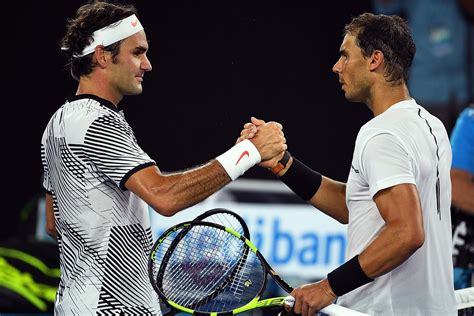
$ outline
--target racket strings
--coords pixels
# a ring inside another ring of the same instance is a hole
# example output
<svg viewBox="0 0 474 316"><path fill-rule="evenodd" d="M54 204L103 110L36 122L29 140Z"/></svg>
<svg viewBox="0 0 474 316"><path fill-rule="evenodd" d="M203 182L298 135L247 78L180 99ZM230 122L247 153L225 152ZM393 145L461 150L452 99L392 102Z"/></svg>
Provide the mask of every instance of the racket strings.
<svg viewBox="0 0 474 316"><path fill-rule="evenodd" d="M168 284L170 297L177 293L180 294L183 286L189 286L200 287L204 290L212 289L213 285L228 273L228 269L232 267L232 263L226 261L235 257L228 254L235 248L235 242L231 244L232 239L237 240L227 233L223 231L209 229L202 231L202 229L208 227L196 226L192 231L188 232L181 242L175 248L166 268L163 278L164 283L163 288L166 292L167 288L165 282ZM227 253L216 252L219 243L234 246L227 249ZM179 286L176 286L176 280L180 280ZM221 233L212 238L213 233Z"/></svg>
<svg viewBox="0 0 474 316"><path fill-rule="evenodd" d="M244 291L244 280L249 280L249 273L243 272L251 269L244 270L248 265L248 255L249 251L246 251L244 255L239 260L236 266L230 267L230 272L234 274L232 279L229 274L220 280L217 280L217 283L221 283L220 288L223 290L216 293L217 295L209 295L206 300L200 302L201 307L197 310L204 311L224 311L233 309L236 305L243 305L242 302ZM244 301L246 303L256 296L252 294ZM201 305L207 305L204 309ZM229 293L222 293L225 291Z"/></svg>
<svg viewBox="0 0 474 316"><path fill-rule="evenodd" d="M241 223L239 222L237 218L227 213L221 214L223 213L218 213L205 218L204 220L207 221L218 223L226 227L230 227L240 234L244 236L244 230Z"/></svg>
<svg viewBox="0 0 474 316"><path fill-rule="evenodd" d="M246 282L251 279L251 275L252 275L256 272L258 272L253 265L249 264L252 261L247 257L249 257L247 253L245 260L241 261L237 268L236 278L234 279L235 281L230 285L230 289L234 291L235 294L242 294L243 288L245 286L245 282ZM252 251L251 254L255 254Z"/></svg>
<svg viewBox="0 0 474 316"><path fill-rule="evenodd" d="M171 278L181 273L188 276L189 278L193 277L193 270L202 271L202 273L208 273L214 269L212 268L219 265L219 260L208 266L203 266L203 262L200 257L195 257L195 252L184 249L179 245L175 250L173 254L174 258L168 262L166 273ZM161 263L162 259L160 255L156 259L155 263ZM185 277L182 277L181 281L185 282L188 281ZM155 277L156 279L156 274L159 269L155 266ZM166 246L162 245L161 249L165 248L168 249L169 245ZM164 278L164 274L160 276ZM192 272L187 274L186 272Z"/></svg>
<svg viewBox="0 0 474 316"><path fill-rule="evenodd" d="M162 275L155 277L162 278L162 291L168 299L180 305L194 308L201 311L225 311L248 302L257 295L264 281L264 271L257 256L253 253L243 241L223 230L212 227L198 225L191 228L173 250ZM177 231L169 235L167 239L163 241L155 260L155 271L159 271L161 260L179 231Z"/></svg>
<svg viewBox="0 0 474 316"><path fill-rule="evenodd" d="M227 227L231 227L241 235L245 235L245 231L240 222L236 217L228 213L217 213L206 218L206 221L210 221L219 223ZM241 273L241 271L245 271L245 267L247 264L248 250L242 261L240 260L238 265L236 268L235 275L239 278L239 282L233 282L230 286L233 291L238 295L239 288L238 284L242 282L243 279L246 279L244 273ZM247 237L249 236L244 236Z"/></svg>
<svg viewBox="0 0 474 316"><path fill-rule="evenodd" d="M215 284L220 284L225 281L228 273L227 272L233 268L228 265L230 264L216 262L203 266L202 262L195 261L195 262L184 266L180 263L174 262L173 266L167 272L166 279L174 280L178 276L181 280L177 287L175 284L168 284L169 290L168 295L171 300L178 300L181 295L182 297L182 291L187 291L188 300L184 296L183 305L188 306L197 300L200 299L199 294L206 295L214 290ZM217 279L209 279L209 276L215 276ZM188 273L183 273L182 269L190 272ZM183 257L177 260L185 260L185 258ZM198 282L195 280L199 278Z"/></svg>
<svg viewBox="0 0 474 316"><path fill-rule="evenodd" d="M226 311L234 309L244 305L251 301L256 296L257 296L262 288L265 281L265 272L256 255L251 251L245 256L245 260L241 260L236 268L236 273L233 279L229 280L226 289L219 296L209 301L209 306L206 308L200 308L201 311Z"/></svg>

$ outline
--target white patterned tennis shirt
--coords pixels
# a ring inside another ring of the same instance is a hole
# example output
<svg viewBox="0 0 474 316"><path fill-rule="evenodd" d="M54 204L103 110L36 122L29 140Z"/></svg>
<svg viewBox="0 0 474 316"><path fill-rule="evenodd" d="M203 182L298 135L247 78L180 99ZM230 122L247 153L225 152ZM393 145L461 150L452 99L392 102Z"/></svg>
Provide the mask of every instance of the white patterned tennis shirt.
<svg viewBox="0 0 474 316"><path fill-rule="evenodd" d="M52 195L60 258L61 276L55 303L55 315L160 315L159 300L148 279L147 260L152 244L152 238L147 204L123 186L128 178L136 172L155 163L138 145L132 130L121 112L110 102L93 95L78 95L68 100L52 117L43 133L41 150L44 173L44 187Z"/></svg>

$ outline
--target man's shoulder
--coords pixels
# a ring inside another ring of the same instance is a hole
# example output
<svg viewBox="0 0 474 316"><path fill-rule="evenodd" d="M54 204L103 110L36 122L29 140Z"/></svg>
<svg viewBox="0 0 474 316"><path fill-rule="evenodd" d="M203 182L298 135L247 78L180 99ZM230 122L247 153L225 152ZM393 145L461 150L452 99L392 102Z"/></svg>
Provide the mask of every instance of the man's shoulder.
<svg viewBox="0 0 474 316"><path fill-rule="evenodd" d="M102 104L100 101L93 98L83 97L73 97L68 99L53 113L44 130L42 140L46 139L48 136L53 135L56 137L65 137L70 141L81 143L85 136L93 125L107 125L107 122L114 122L115 126L119 121L123 119L119 112L117 112ZM96 124L95 122L100 122Z"/></svg>
<svg viewBox="0 0 474 316"><path fill-rule="evenodd" d="M101 99L92 95L79 95L67 99L62 107L67 109L69 111L82 112L87 115L98 115L96 116L118 114L118 111L114 110L108 101Z"/></svg>
<svg viewBox="0 0 474 316"><path fill-rule="evenodd" d="M93 98L86 96L77 98L67 100L63 106L66 121L78 127L81 127L86 130L90 128L90 126L99 124L100 125L112 125L112 126L125 124L125 120L121 112L112 107L107 101L103 102L100 98Z"/></svg>
<svg viewBox="0 0 474 316"><path fill-rule="evenodd" d="M388 124L390 123L381 119L382 118L375 117L362 126L359 131L357 138L361 140L365 139L369 139L382 134L393 134L393 130L390 126L394 124Z"/></svg>

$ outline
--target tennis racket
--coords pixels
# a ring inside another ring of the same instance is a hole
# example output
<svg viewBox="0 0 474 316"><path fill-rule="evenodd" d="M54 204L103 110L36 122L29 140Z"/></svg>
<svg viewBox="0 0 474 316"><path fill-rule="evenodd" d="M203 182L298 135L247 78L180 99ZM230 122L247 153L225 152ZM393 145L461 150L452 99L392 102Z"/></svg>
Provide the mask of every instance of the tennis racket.
<svg viewBox="0 0 474 316"><path fill-rule="evenodd" d="M193 221L204 221L216 223L233 229L241 235L250 240L250 232L248 227L246 223L240 215L230 210L223 208L214 208L203 213L196 217Z"/></svg>
<svg viewBox="0 0 474 316"><path fill-rule="evenodd" d="M149 257L149 276L153 287L160 297L175 309L191 314L201 316L226 316L240 313L254 309L272 307L282 308L286 297L261 298L269 274L285 292L289 293L294 289L282 279L270 266L255 246L246 238L231 228L215 223L200 221L189 221L175 225L163 233L156 241ZM331 314L331 305L321 311Z"/></svg>
<svg viewBox="0 0 474 316"><path fill-rule="evenodd" d="M246 223L240 215L230 210L223 208L215 208L207 211L197 216L194 220L196 221L200 221L204 220L210 222L216 223L231 228L248 239L250 239L250 232L248 227ZM163 301L162 302L165 306L162 305L162 311L164 316L171 316L175 315L180 311ZM184 229L180 231L179 235L175 237L174 242L181 240L182 236L188 232L188 230ZM234 273L229 273L228 278L232 279L237 271L237 264ZM174 248L174 246L170 246L168 250ZM246 248L245 251L249 251ZM167 257L166 253L164 257ZM213 295L217 295L214 292Z"/></svg>

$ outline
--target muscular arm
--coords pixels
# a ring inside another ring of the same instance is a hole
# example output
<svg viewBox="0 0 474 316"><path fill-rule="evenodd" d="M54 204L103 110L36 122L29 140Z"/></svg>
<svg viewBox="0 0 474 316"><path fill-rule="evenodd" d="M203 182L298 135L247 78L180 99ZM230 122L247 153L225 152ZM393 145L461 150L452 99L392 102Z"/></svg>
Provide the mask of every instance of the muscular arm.
<svg viewBox="0 0 474 316"><path fill-rule="evenodd" d="M457 207L461 209L469 214L474 215L474 198L473 200L474 192L474 183L473 176L468 172L463 170L451 168L452 192L452 204Z"/></svg>
<svg viewBox="0 0 474 316"><path fill-rule="evenodd" d="M345 199L346 197L346 184L341 182L336 181L324 176L323 175L320 187L308 202L312 205L320 210L327 215L335 219L341 223L346 224L348 223L348 218L349 214ZM284 169L277 175L280 177L284 175L291 167L293 161L293 157L291 157L285 169Z"/></svg>
<svg viewBox="0 0 474 316"><path fill-rule="evenodd" d="M320 187L314 196L308 201L314 206L329 216L344 224L348 224L348 218L349 214L345 199L346 191L346 183L339 182L323 176Z"/></svg>
<svg viewBox="0 0 474 316"><path fill-rule="evenodd" d="M171 216L181 210L191 206L201 201L217 191L232 180L220 162L216 159L202 166L187 171L166 175L161 174L160 170L155 166L151 166L138 171L129 178L125 183L125 187L136 194L159 213L165 216ZM258 135L250 140L258 151L262 160L268 160L278 155L287 149L286 141L283 135L281 123L271 122L260 126ZM242 155L238 160L236 156L236 165L243 156ZM249 151L243 151L249 156Z"/></svg>
<svg viewBox="0 0 474 316"><path fill-rule="evenodd" d="M394 269L410 257L424 242L424 233L422 212L416 186L412 184L401 184L383 190L377 193L374 198L376 204L379 211L385 222L385 225L379 234L359 256L359 261L364 272L371 278L375 278L384 274Z"/></svg>
<svg viewBox="0 0 474 316"><path fill-rule="evenodd" d="M417 191L415 186L411 184L401 184L380 191L375 195L374 199L381 215L385 221L385 225L379 234L359 256L358 260L365 274L371 278L380 276L394 269L410 257L424 243L424 234L421 209ZM304 285L294 289L291 294L295 297L295 312L305 315L314 315L314 312L330 304L336 297L331 288L327 278L319 282Z"/></svg>
<svg viewBox="0 0 474 316"><path fill-rule="evenodd" d="M137 172L130 177L125 184L125 187L136 194L146 202L156 211L162 215L167 216L171 216L183 209L191 206L201 201L231 181L226 172L217 160L213 161L203 166L186 171L167 175L163 175L156 166L151 166L143 169Z"/></svg>
<svg viewBox="0 0 474 316"><path fill-rule="evenodd" d="M49 235L55 239L57 239L57 233L55 225L54 211L53 206L53 202L52 195L46 192L45 196L45 200L46 218L46 231Z"/></svg>

